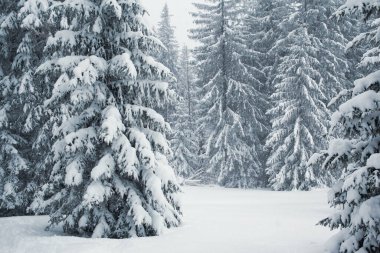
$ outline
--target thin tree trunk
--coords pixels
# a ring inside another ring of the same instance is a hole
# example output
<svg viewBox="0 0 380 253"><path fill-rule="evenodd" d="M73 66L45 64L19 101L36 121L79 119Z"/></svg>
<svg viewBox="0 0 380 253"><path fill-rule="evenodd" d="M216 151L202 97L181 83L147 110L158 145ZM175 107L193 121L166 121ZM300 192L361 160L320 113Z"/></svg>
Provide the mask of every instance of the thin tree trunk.
<svg viewBox="0 0 380 253"><path fill-rule="evenodd" d="M226 122L226 118L225 120L226 115L225 113L227 109L227 105L228 101L227 100L228 80L227 66L226 47L226 32L225 25L226 27L225 12L225 4L224 0L221 1L222 21L222 40L223 38L222 45L222 61L223 67L222 71L223 76L222 91L222 113L223 121ZM227 149L228 148L224 147L224 160L227 161Z"/></svg>

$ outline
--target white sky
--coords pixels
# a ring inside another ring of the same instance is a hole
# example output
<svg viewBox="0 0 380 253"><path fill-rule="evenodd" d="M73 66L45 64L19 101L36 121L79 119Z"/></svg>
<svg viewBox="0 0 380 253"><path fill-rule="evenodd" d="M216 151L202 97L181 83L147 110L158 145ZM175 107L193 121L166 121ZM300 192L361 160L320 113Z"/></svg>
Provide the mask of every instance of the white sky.
<svg viewBox="0 0 380 253"><path fill-rule="evenodd" d="M188 31L192 26L192 17L188 12L194 10L192 3L198 1L194 0L140 0L146 8L150 15L149 20L152 25L157 25L160 19L161 12L166 2L168 4L170 15L171 13L171 22L175 29L176 33L176 37L180 45L181 46L185 44L191 47L195 44L188 38Z"/></svg>

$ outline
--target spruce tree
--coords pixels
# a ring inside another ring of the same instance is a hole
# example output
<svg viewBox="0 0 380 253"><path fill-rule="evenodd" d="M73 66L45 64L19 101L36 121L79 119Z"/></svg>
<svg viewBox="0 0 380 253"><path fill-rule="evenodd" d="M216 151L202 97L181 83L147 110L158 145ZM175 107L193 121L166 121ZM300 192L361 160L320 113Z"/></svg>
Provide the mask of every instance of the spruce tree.
<svg viewBox="0 0 380 253"><path fill-rule="evenodd" d="M319 85L320 76L315 65L316 58L315 51L310 42L310 38L305 28L301 27L292 31L282 42L284 47L288 47L289 53L283 60L279 66L277 78L275 80L276 91L271 97L274 102L274 107L268 112L272 117L272 131L268 137L267 146L272 148L267 164L267 172L270 177L270 184L273 189L278 190L305 189L308 185L304 185L306 165L309 158L317 149L315 148L321 145L320 141L327 131L326 127L326 123L321 120L330 116L323 102L324 97Z"/></svg>
<svg viewBox="0 0 380 253"><path fill-rule="evenodd" d="M289 18L284 19L279 25L283 30L283 34L271 50L279 58L278 65L273 73L273 78L272 82L276 90L272 96L273 106L268 112L272 120L272 131L268 137L266 146L270 149L270 155L267 164L267 172L270 178L270 185L276 190L306 189L323 184L324 173L309 166L308 162L314 153L326 147L325 140L329 124L327 120L330 114L327 104L335 95L348 86L349 80L346 74L351 67L345 53L346 38L343 31L344 27L334 23L330 18L336 5L336 1L324 1L323 4L310 1L293 1L287 8Z"/></svg>
<svg viewBox="0 0 380 253"><path fill-rule="evenodd" d="M165 50L161 50L159 54L158 58L160 62L170 69L173 74L177 77L178 75L178 63L179 47L174 34L175 29L172 25L171 20L171 13L170 15L168 4L166 3L161 13L161 17L160 21L158 25L157 36L165 47Z"/></svg>
<svg viewBox="0 0 380 253"><path fill-rule="evenodd" d="M320 53L323 64L321 68L324 78L324 86L323 91L326 95L328 100L328 109L332 112L338 109L339 105L350 98L351 83L365 74L364 68L358 68L356 66L365 50L363 46L352 48L345 47L363 28L363 24L351 17L347 17L337 22L330 17L335 10L344 2L338 0L336 1L329 1L321 5L310 5L318 10L313 16L313 30L320 34L326 26L327 31L322 32L321 43L326 47ZM310 176L310 182L312 186L325 186L332 187L342 175L344 166L337 166L327 169L320 169L325 166L325 161L329 154L329 149L323 149L314 154L310 159L308 165L307 172ZM327 137L329 141L334 142L340 135L330 131ZM319 13L325 13L325 15L315 15ZM320 22L321 17L323 22Z"/></svg>
<svg viewBox="0 0 380 253"><path fill-rule="evenodd" d="M11 60L14 56L16 52L16 48L12 42L17 39L13 37L18 33L12 34L13 31L17 29L17 23L16 19L17 19L18 1L2 1L0 4L1 9L0 10L0 41L1 45L0 50L1 50L0 59L0 77L4 77L10 70Z"/></svg>
<svg viewBox="0 0 380 253"><path fill-rule="evenodd" d="M157 110L163 113L165 119L171 124L175 123L173 117L178 101L177 90L179 69L178 64L179 47L174 34L174 28L171 23L171 17L168 6L166 3L161 13L161 18L158 27L157 36L159 40L160 40L164 47L157 52L157 60L165 66L171 71L175 78L169 82L170 87L173 92L169 95L167 103L163 107Z"/></svg>
<svg viewBox="0 0 380 253"><path fill-rule="evenodd" d="M364 252L371 253L380 252L380 194L380 113L380 75L379 71L375 71L355 81L354 86L350 91L351 98L342 104L332 117L332 126L337 138L330 142L328 153L323 169L333 169L338 166L344 166L344 175L329 192L329 201L331 205L337 208L337 212L320 223L333 229L340 229L339 233L330 240L327 251L333 253L359 253ZM350 13L361 13L371 24L371 29L357 36L353 41L349 43L349 47L356 47L364 44L369 49L364 55L360 65L370 68L375 68L378 64L378 47L377 32L379 28L379 20L378 3L359 0L349 1L337 11L336 16L340 17Z"/></svg>
<svg viewBox="0 0 380 253"><path fill-rule="evenodd" d="M171 126L171 132L169 136L171 147L173 151L170 158L170 162L176 170L178 176L187 178L194 173L195 160L194 153L193 154L195 144L192 136L190 130L187 125L188 119L188 113L184 107L187 100L185 97L187 86L190 85L190 77L189 62L183 62L190 60L182 58L179 62L179 55L178 44L176 40L174 32L175 30L171 23L171 17L168 6L166 3L161 13L161 18L158 27L157 36L160 40L165 48L165 49L158 52L158 60L168 67L170 71L174 74L175 78L170 84L173 91L168 102L164 107L163 114ZM186 57L188 56L186 52Z"/></svg>
<svg viewBox="0 0 380 253"><path fill-rule="evenodd" d="M165 228L179 225L181 221L181 213L179 199L179 189L173 170L168 164L166 156L169 150L165 134L169 127L162 116L153 109L162 106L169 92L167 82L172 79L172 75L168 69L151 56L161 45L144 21L145 10L138 1L108 0L104 1L79 2L65 1L54 4L49 10L49 24L55 32L49 37L45 47L45 62L38 67L37 75L44 78L46 82L54 84L51 97L44 102L44 106L50 110L53 123L52 165L50 172L49 182L43 186L41 192L32 205L34 211L50 211L50 226L62 224L66 233L84 236L120 238L136 236L151 236L160 234Z"/></svg>
<svg viewBox="0 0 380 253"><path fill-rule="evenodd" d="M24 215L38 185L34 180L34 168L32 146L34 136L34 131L30 124L36 119L32 117L33 111L40 98L34 74L36 67L40 62L43 49L43 43L46 39L46 27L43 13L47 10L49 4L48 0L29 0L25 1L8 1L0 7L7 12L0 25L0 46L2 50L1 68L3 73L0 83L1 94L0 101L0 179L0 212L4 215Z"/></svg>
<svg viewBox="0 0 380 253"><path fill-rule="evenodd" d="M251 51L250 55L252 55L254 63L258 69L265 73L265 84L264 89L265 93L270 95L274 90L271 84L274 72L278 65L278 63L281 57L272 49L278 40L284 37L287 32L285 28L278 25L285 20L289 14L289 5L290 1L280 0L246 0L246 15L244 15L246 43Z"/></svg>
<svg viewBox="0 0 380 253"><path fill-rule="evenodd" d="M265 99L259 90L262 83L254 77L255 69L245 62L245 56L249 54L242 34L242 27L238 14L241 10L241 1L220 0L194 4L198 11L193 14L195 18L196 28L192 30L192 38L199 41L200 45L195 50L196 69L198 74L198 85L201 89L200 96L201 111L200 128L208 137L207 144L208 167L207 171L211 181L227 187L240 187L245 188L259 186L262 176L262 165L258 156L258 152L261 148L258 139L259 133L264 130L262 111L256 106L258 101Z"/></svg>
<svg viewBox="0 0 380 253"><path fill-rule="evenodd" d="M196 87L195 88L193 69L190 60L190 53L187 47L185 45L181 52L179 63L177 94L178 97L176 109L174 116L174 123L172 127L174 131L173 136L171 141L173 153L173 167L175 167L178 175L184 179L188 179L194 176L199 166L199 158L197 154L198 147L195 123L197 119L195 109Z"/></svg>

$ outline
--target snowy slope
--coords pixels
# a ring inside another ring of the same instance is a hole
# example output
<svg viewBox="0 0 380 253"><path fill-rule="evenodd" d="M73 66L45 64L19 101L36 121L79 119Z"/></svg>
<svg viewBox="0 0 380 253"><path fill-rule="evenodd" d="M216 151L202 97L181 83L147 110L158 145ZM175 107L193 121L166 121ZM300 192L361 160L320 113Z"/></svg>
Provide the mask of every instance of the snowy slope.
<svg viewBox="0 0 380 253"><path fill-rule="evenodd" d="M28 217L0 218L0 253L6 253L148 253L269 253L316 253L323 252L324 244L332 234L328 229L314 225L320 220L332 212L326 203L326 190L307 192L278 192L251 190L226 189L215 187L186 187L184 198L185 222L182 227L167 231L162 237L138 238L122 240L96 239L87 239L64 236L59 230L53 231L44 231L48 217Z"/></svg>

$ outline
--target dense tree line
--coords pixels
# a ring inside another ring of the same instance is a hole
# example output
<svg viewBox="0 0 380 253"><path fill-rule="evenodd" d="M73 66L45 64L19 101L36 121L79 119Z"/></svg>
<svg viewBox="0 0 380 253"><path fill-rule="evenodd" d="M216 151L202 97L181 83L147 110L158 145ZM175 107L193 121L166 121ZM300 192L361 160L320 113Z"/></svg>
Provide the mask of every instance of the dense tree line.
<svg viewBox="0 0 380 253"><path fill-rule="evenodd" d="M355 63L359 50L354 53L346 52L346 45L361 28L361 24L350 18L338 23L330 18L342 2L338 0L334 1L298 1L294 0L278 1L230 1L226 0L210 1L195 4L197 11L193 14L196 28L191 31L191 37L200 43L193 51L195 60L196 84L199 88L197 106L198 134L207 136L203 150L206 161L204 181L231 187L248 187L268 186L275 190L309 189L318 186L329 186L341 176L342 169L334 173L329 173L310 161L316 152L327 149L329 121L334 106L330 106L330 101L348 87L361 72L356 70ZM351 73L357 71L357 76Z"/></svg>
<svg viewBox="0 0 380 253"><path fill-rule="evenodd" d="M301 0L205 0L194 4L194 26L189 36L198 43L194 49L179 46L175 38L169 7L165 4L157 30L152 30L144 21L145 9L138 1L126 0L63 1L47 0L21 0L0 2L0 216L41 213L50 214L50 227L61 223L67 233L84 236L117 238L158 235L164 228L178 226L181 222L179 178L183 182L194 179L223 186L244 188L269 187L275 190L308 190L314 187L332 186L330 201L340 212L320 222L324 225L342 229L329 250L334 253L379 252L379 243L380 120L379 73L375 71L378 64L378 42L379 6L375 1L359 0ZM351 13L362 13L367 25L360 21Z"/></svg>
<svg viewBox="0 0 380 253"><path fill-rule="evenodd" d="M209 136L205 149L207 181L229 187L254 187L265 185L275 190L307 190L313 187L332 186L330 202L339 212L322 221L320 224L343 230L329 244L329 252L339 253L376 252L380 251L379 230L380 224L379 209L380 152L379 131L380 122L379 73L373 71L378 64L378 37L379 5L375 1L351 0L342 6L343 1L299 1L295 0L275 1L246 1L210 0L194 5L199 10L194 14L196 27L191 34L200 44L194 51L197 84L200 88L199 106L200 132ZM367 25L355 20L356 16L346 16L350 13L362 13ZM246 125L253 131L247 131Z"/></svg>

